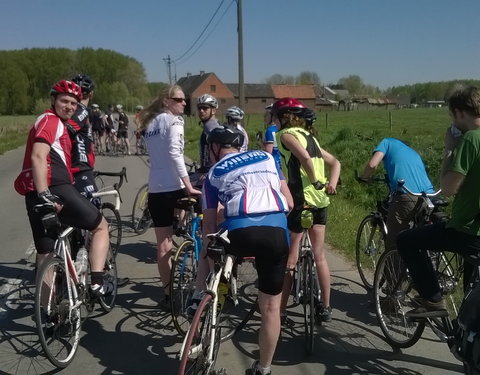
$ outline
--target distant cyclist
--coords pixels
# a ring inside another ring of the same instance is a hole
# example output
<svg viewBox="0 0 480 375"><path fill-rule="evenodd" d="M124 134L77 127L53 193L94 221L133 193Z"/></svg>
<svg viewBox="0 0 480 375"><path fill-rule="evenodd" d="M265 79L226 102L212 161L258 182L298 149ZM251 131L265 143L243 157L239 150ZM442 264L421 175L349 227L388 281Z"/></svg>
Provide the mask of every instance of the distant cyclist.
<svg viewBox="0 0 480 375"><path fill-rule="evenodd" d="M98 104L92 104L90 114L90 121L92 125L93 135L96 151L97 154L103 154L105 150L105 122L106 122L104 114L102 113Z"/></svg>
<svg viewBox="0 0 480 375"><path fill-rule="evenodd" d="M278 134L279 128L278 120L273 116L271 112L273 105L273 103L265 107L264 122L267 127L266 129L264 138L262 140L262 149L272 154L280 169L281 167L281 156L278 147L276 137L277 132Z"/></svg>
<svg viewBox="0 0 480 375"><path fill-rule="evenodd" d="M22 171L15 181L15 188L17 192L25 196L25 200L37 254L37 268L41 265L53 250L56 239L54 235L45 232L40 215L33 210L36 204L48 203L54 206L62 223L91 231L92 237L89 257L91 265L91 290L97 295L103 295L111 293L114 286L111 280L105 277L104 267L109 247L109 237L108 224L96 207L79 193L72 184L73 178L70 168L72 160L71 155L72 144L68 133L67 122L74 115L78 102L82 100L82 90L75 82L61 80L54 85L50 91L51 107L45 113L38 117L28 136Z"/></svg>
<svg viewBox="0 0 480 375"><path fill-rule="evenodd" d="M140 117L140 115L141 111L145 108L141 105L137 105L135 109L135 116L134 120L135 128L135 132L134 130L136 140L135 147L135 155L137 155L141 154L142 141L142 137L144 133L144 130L141 130Z"/></svg>
<svg viewBox="0 0 480 375"><path fill-rule="evenodd" d="M203 196L203 222L204 244L200 259L195 292L188 310L191 315L197 307L209 270L209 265L206 259L206 249L208 242L206 235L217 231L219 222L217 211L220 204L225 207L224 213L225 217L221 226L229 230L228 237L231 243L227 251L239 256L254 256L258 277L258 303L262 317L259 335L260 357L247 372L252 375L271 374L270 367L280 331L280 305L285 266L288 254L288 238L286 213L292 204L291 196L282 174L276 165L271 155L262 151L249 151L240 153L239 149L244 144L243 132L227 127L219 127L212 130L207 139L211 160L217 163L211 167L204 185Z"/></svg>
<svg viewBox="0 0 480 375"><path fill-rule="evenodd" d="M118 115L118 127L117 136L118 144L124 143L126 147L126 153L131 156L129 137L128 138L129 119L123 108L124 107L120 104L119 103L116 107Z"/></svg>
<svg viewBox="0 0 480 375"><path fill-rule="evenodd" d="M242 121L244 117L244 111L240 108L236 106L228 108L224 113L228 126L232 126L239 130L243 133L244 137L244 141L240 149L240 152L248 151L248 147L249 141L248 135L245 129L242 125Z"/></svg>
<svg viewBox="0 0 480 375"><path fill-rule="evenodd" d="M197 109L203 131L200 138L200 167L199 172L204 173L208 172L209 168L212 164L209 153L209 148L206 140L209 133L215 128L220 126L220 125L215 115L218 108L218 103L216 98L208 94L204 94L197 99Z"/></svg>

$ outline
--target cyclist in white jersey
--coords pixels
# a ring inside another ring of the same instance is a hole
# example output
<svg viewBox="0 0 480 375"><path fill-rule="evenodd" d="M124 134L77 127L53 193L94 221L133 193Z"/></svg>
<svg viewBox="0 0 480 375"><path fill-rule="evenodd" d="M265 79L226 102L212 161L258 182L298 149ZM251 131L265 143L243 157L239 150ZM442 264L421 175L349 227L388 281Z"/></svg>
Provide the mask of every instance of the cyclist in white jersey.
<svg viewBox="0 0 480 375"><path fill-rule="evenodd" d="M277 167L272 155L262 151L238 152L244 140L243 133L237 129L222 127L211 131L207 139L211 157L216 163L211 167L203 187L202 202L204 217L203 222L204 244L203 249L207 247L208 241L206 234L217 232L218 220L217 209L220 204L224 206L224 221L220 224L229 231L228 235L230 242L227 251L238 256L254 256L258 275L258 286L259 292L258 301L262 319L259 337L260 359L254 363L249 373L255 375L271 374L270 367L280 331L280 302L285 268L288 255L288 235L286 213L293 205L293 201L281 171ZM199 262L199 268L196 284L196 290L192 298L191 313L196 309L209 270L209 266L203 250Z"/></svg>

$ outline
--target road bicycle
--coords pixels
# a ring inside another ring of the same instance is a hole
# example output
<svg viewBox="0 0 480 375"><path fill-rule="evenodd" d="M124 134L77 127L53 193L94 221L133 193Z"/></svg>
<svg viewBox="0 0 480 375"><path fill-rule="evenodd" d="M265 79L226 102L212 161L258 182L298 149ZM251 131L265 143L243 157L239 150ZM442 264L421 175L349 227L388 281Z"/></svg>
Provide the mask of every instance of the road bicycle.
<svg viewBox="0 0 480 375"><path fill-rule="evenodd" d="M376 209L363 218L357 231L355 246L356 264L361 279L366 289L373 290L374 274L380 256L385 250L386 237L388 232L386 224L387 219L388 207L391 201L392 193L389 188L388 194L385 199L377 201L377 205ZM370 178L369 181L385 183L389 187L387 177L375 177ZM355 177L358 182L367 182L359 178L357 170L355 173Z"/></svg>
<svg viewBox="0 0 480 375"><path fill-rule="evenodd" d="M137 234L143 234L149 229L153 222L148 208L148 184L144 184L146 185L141 186L139 190L136 195L133 206L132 211L131 219L132 227ZM191 163L193 164L186 163L187 170L190 176L196 174L197 167L195 162Z"/></svg>
<svg viewBox="0 0 480 375"><path fill-rule="evenodd" d="M397 250L392 250L383 253L379 260L375 273L374 282L374 299L377 319L387 342L395 348L407 348L418 342L427 324L441 341L447 341L453 331L451 319L457 316L460 302L462 298L459 286L463 273L463 258L456 253L444 252L426 252L437 275L442 294L447 301L448 316L439 318L427 318L419 320L410 319L406 316L407 312L419 306L418 294L414 287L413 282ZM402 186L406 193L418 198L414 211L414 226L420 226L434 222L436 217L434 213L436 207L432 201L441 191L432 194L420 193L413 193L403 185ZM447 202L439 201L436 206L444 206Z"/></svg>
<svg viewBox="0 0 480 375"><path fill-rule="evenodd" d="M179 355L180 359L180 365L178 374L198 374L211 375L227 374L224 368L215 371L215 364L221 342L230 339L236 333L240 331L255 313L257 306L256 272L253 266L253 259L238 258L230 254L226 254L225 249L229 244L228 231L222 231L208 236L211 240L207 249L207 255L214 261L214 269L207 278L207 286L202 299L193 318L187 334L184 339ZM221 286L225 282L228 286L228 295L224 297ZM248 268L249 273L245 272Z"/></svg>
<svg viewBox="0 0 480 375"><path fill-rule="evenodd" d="M175 234L181 237L183 241L177 248L172 258L172 266L169 286L170 290L171 316L175 327L180 335L185 335L190 325L190 319L186 311L195 287L195 281L197 273L198 258L202 248L201 224L203 215L196 213L195 207L197 200L193 198L183 198L177 201L176 207L182 209L184 216L181 220L177 218L177 224L173 226Z"/></svg>
<svg viewBox="0 0 480 375"><path fill-rule="evenodd" d="M114 256L117 256L118 251L121 244L123 230L122 226L122 222L120 214L120 209L122 201L120 193L120 189L123 184L123 181L128 182L125 168L124 166L120 172L113 172L93 171L98 190L97 192L89 194L89 198L113 197L115 203L107 202L102 202L99 208L103 215L107 221L109 228L109 233L110 243ZM114 177L118 177L119 179L118 183L114 183L113 186L106 186L101 176Z"/></svg>
<svg viewBox="0 0 480 375"><path fill-rule="evenodd" d="M295 268L294 275L294 286L293 299L295 304L301 304L303 308L305 339L305 347L308 354L313 352L315 337L315 324L321 325L321 319L316 319L317 314L321 308L321 292L310 237L308 231L313 225L313 208L309 207L305 207L301 213L301 223L303 230L302 239L300 244L299 259Z"/></svg>
<svg viewBox="0 0 480 375"><path fill-rule="evenodd" d="M78 348L82 319L93 310L96 300L105 312L110 312L114 305L117 293L117 274L116 261L113 252L109 249L104 269L114 286L112 293L106 296L98 297L92 294L89 287L90 281L89 275L90 273L88 261L84 264L74 263L71 252L71 235L76 229L72 227L65 227L60 224L53 204L36 205L35 210L41 215L45 228L57 237L52 257L46 259L37 271L35 297L35 321L41 345L49 361L58 368L64 368L71 363ZM88 247L89 233L85 232Z"/></svg>

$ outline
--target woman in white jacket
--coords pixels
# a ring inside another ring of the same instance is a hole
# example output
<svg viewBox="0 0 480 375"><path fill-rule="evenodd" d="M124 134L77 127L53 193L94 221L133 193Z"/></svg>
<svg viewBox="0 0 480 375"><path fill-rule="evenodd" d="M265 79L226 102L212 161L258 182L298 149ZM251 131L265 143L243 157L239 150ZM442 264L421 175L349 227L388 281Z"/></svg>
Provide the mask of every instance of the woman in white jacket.
<svg viewBox="0 0 480 375"><path fill-rule="evenodd" d="M180 86L174 85L166 89L146 108L140 114L141 129L145 129L145 139L150 159L148 207L154 224L157 243L157 263L164 290L164 297L159 304L168 310L170 304L168 283L171 271L170 254L172 246L174 207L177 199L189 195L201 195L200 191L192 187L184 162L184 120L182 116L186 103L184 94Z"/></svg>

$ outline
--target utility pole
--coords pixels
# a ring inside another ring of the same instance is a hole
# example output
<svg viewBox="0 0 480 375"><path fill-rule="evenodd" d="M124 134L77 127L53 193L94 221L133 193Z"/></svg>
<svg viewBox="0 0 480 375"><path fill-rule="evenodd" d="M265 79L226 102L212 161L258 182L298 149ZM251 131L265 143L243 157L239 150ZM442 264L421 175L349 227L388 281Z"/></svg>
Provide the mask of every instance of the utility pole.
<svg viewBox="0 0 480 375"><path fill-rule="evenodd" d="M244 78L243 55L243 28L242 5L242 0L236 0L237 4L237 10L238 44L238 61L239 83L239 107L245 110L245 103L244 82Z"/></svg>
<svg viewBox="0 0 480 375"><path fill-rule="evenodd" d="M169 84L172 85L172 81L171 68L172 61L170 57L170 55L168 55L168 57L162 59L165 61L167 68L167 72L169 80Z"/></svg>

